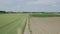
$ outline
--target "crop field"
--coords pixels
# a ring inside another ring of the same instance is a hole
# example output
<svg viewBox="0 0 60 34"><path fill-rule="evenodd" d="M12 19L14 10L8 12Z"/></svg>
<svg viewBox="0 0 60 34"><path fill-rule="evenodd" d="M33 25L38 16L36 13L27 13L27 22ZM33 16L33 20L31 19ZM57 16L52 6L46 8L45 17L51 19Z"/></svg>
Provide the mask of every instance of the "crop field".
<svg viewBox="0 0 60 34"><path fill-rule="evenodd" d="M29 21L30 25L30 30L31 34L60 34L60 15L56 14L32 14L30 18L30 23Z"/></svg>
<svg viewBox="0 0 60 34"><path fill-rule="evenodd" d="M60 17L60 14L32 14L33 17Z"/></svg>
<svg viewBox="0 0 60 34"><path fill-rule="evenodd" d="M26 22L28 15L24 14L0 14L0 34L23 34L26 23Z"/></svg>
<svg viewBox="0 0 60 34"><path fill-rule="evenodd" d="M18 14L18 13L17 14L0 14L0 34L60 34L60 14L33 14L33 13L32 14L23 14L21 13L21 14ZM28 31L24 32L24 30L28 30ZM28 33L29 30L29 33ZM25 26L27 26L25 27ZM27 28L25 29L25 28Z"/></svg>
<svg viewBox="0 0 60 34"><path fill-rule="evenodd" d="M60 34L60 17L48 17L44 18L40 17L40 18L35 17L31 17L30 20L30 29L32 34Z"/></svg>

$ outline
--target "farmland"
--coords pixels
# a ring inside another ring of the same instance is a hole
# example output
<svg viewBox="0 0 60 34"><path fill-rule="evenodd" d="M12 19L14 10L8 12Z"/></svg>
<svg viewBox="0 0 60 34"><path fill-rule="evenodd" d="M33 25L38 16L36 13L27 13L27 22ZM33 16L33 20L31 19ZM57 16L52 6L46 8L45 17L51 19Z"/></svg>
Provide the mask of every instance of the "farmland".
<svg viewBox="0 0 60 34"><path fill-rule="evenodd" d="M22 14L0 14L0 34L23 34L22 30L23 32L24 30L24 28L26 23L27 17L29 15L24 14L26 15Z"/></svg>
<svg viewBox="0 0 60 34"><path fill-rule="evenodd" d="M32 14L33 17L60 17L60 14L40 14L36 13L38 14Z"/></svg>
<svg viewBox="0 0 60 34"><path fill-rule="evenodd" d="M32 14L30 18L30 30L32 34L60 34L60 15L58 14Z"/></svg>
<svg viewBox="0 0 60 34"><path fill-rule="evenodd" d="M30 29L32 34L60 34L60 17L44 17L46 18L42 17L38 17L40 18L35 17L31 17L30 20Z"/></svg>
<svg viewBox="0 0 60 34"><path fill-rule="evenodd" d="M0 34L27 34L31 33L29 34L45 34L43 33L47 34L59 34L60 28L60 14L41 14L35 13L37 14L33 13L26 13L28 14L24 13L15 13L11 14L13 13L10 13L6 14L0 14ZM25 29L29 31L29 33L27 31L24 33L25 27L26 25L27 27L26 28L28 29ZM54 30L54 28L55 28L55 29ZM53 31L52 32L52 30L53 30ZM55 32L56 32L57 33L55 33Z"/></svg>

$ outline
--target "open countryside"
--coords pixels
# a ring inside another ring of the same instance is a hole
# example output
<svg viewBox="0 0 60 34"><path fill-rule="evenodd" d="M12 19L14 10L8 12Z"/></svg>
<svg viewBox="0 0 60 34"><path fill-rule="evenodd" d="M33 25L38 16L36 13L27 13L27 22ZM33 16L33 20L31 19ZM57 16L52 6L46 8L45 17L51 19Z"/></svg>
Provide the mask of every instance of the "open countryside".
<svg viewBox="0 0 60 34"><path fill-rule="evenodd" d="M10 13L6 13L4 14L0 14L0 34L60 34L60 15L58 14L42 14L28 13L13 13L15 14ZM26 26L27 26L27 27L26 28Z"/></svg>

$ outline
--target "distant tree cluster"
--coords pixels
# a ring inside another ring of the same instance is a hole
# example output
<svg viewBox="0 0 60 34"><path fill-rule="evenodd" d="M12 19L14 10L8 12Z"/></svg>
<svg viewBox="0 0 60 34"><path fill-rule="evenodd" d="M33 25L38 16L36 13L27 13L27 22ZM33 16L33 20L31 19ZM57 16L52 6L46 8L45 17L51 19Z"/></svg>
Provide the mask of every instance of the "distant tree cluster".
<svg viewBox="0 0 60 34"><path fill-rule="evenodd" d="M6 13L6 11L0 11L0 13Z"/></svg>
<svg viewBox="0 0 60 34"><path fill-rule="evenodd" d="M8 11L0 11L0 15L2 13L35 13L46 14L60 14L60 12L24 12L26 11L22 12L20 12L16 11L18 12Z"/></svg>

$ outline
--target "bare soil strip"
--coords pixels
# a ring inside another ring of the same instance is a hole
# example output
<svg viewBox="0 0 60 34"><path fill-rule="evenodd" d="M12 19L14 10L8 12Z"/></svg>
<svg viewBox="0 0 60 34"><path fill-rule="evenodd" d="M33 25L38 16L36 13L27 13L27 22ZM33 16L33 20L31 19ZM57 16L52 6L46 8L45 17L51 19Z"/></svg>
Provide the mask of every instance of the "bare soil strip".
<svg viewBox="0 0 60 34"><path fill-rule="evenodd" d="M31 19L30 17L30 29L32 30L32 34L60 34L60 17L47 17L43 18L39 17L41 18L32 17Z"/></svg>
<svg viewBox="0 0 60 34"><path fill-rule="evenodd" d="M24 34L30 34L29 27L29 18L27 18L27 21L25 29Z"/></svg>

